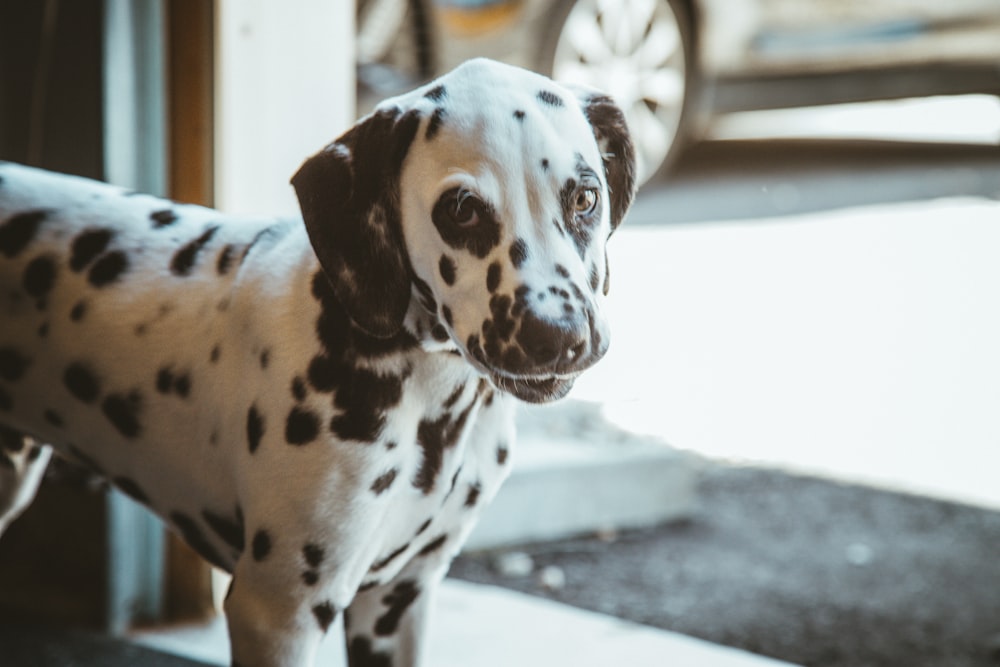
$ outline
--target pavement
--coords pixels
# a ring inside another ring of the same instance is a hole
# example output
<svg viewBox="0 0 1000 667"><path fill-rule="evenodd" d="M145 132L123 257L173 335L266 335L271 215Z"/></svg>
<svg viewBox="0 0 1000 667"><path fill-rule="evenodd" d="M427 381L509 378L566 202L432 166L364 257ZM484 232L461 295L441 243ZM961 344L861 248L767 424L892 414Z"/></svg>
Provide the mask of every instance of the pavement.
<svg viewBox="0 0 1000 667"><path fill-rule="evenodd" d="M447 580L439 593L430 639L428 664L437 667L488 667L572 665L576 667L605 667L612 665L698 667L788 667L791 663L782 662L675 633L660 630L499 588ZM229 665L224 622L218 619L208 625L174 630L168 633L146 634L137 638L140 644L167 653L182 655L213 665ZM345 667L339 627L333 629L321 648L317 663L329 667Z"/></svg>

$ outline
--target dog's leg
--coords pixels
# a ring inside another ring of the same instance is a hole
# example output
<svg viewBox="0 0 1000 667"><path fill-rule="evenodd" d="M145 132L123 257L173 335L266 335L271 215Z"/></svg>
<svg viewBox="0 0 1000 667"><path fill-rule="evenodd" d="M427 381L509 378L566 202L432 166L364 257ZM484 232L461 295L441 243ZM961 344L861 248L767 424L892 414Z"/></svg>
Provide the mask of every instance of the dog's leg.
<svg viewBox="0 0 1000 667"><path fill-rule="evenodd" d="M447 562L424 562L406 567L393 581L357 593L344 616L349 667L365 667L371 665L391 665L395 667L418 667L425 663L426 635L434 594L447 569Z"/></svg>
<svg viewBox="0 0 1000 667"><path fill-rule="evenodd" d="M309 605L305 599L292 593L298 587L295 581L285 582L251 572L247 560L243 558L237 568L224 604L229 632L233 667L308 667L313 665L319 643L337 614L333 605Z"/></svg>
<svg viewBox="0 0 1000 667"><path fill-rule="evenodd" d="M34 498L51 455L51 447L38 444L32 439L8 428L0 426L0 537L4 533L9 524L23 512Z"/></svg>

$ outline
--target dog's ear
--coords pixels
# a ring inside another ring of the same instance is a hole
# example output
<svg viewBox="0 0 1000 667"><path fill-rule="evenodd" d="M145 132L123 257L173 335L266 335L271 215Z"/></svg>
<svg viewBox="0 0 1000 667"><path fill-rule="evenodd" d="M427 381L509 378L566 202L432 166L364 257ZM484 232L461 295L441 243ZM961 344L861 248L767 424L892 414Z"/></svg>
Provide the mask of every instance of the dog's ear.
<svg viewBox="0 0 1000 667"><path fill-rule="evenodd" d="M592 128L599 148L602 154L610 194L612 231L619 226L632 203L636 190L635 161L635 149L622 111L609 96L590 90L577 90L577 95L586 116Z"/></svg>
<svg viewBox="0 0 1000 667"><path fill-rule="evenodd" d="M401 166L421 120L415 110L404 113L397 109L380 110L364 119L319 153L306 160L292 179L310 241L335 294L354 323L370 335L385 338L395 335L402 325L411 295L410 265L403 240L398 190Z"/></svg>

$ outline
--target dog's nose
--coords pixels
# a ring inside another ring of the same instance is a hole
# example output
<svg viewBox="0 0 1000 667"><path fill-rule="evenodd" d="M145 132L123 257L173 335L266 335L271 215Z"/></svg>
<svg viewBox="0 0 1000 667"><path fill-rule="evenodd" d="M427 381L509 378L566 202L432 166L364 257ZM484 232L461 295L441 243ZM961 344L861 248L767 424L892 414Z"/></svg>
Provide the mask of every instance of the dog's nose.
<svg viewBox="0 0 1000 667"><path fill-rule="evenodd" d="M542 318L528 310L523 316L517 336L517 341L528 360L536 367L559 372L569 372L575 369L578 362L588 354L589 342L589 330L586 321L580 321L576 318L565 318L554 321Z"/></svg>

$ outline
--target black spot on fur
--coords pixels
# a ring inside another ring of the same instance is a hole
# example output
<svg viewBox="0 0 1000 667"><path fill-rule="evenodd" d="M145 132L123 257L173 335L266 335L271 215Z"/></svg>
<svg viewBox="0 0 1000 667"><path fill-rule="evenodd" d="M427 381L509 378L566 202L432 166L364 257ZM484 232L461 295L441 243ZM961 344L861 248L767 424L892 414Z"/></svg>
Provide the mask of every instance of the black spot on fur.
<svg viewBox="0 0 1000 667"><path fill-rule="evenodd" d="M446 413L435 420L423 420L419 423L417 433L417 444L421 447L423 454L421 464L413 480L413 485L427 495L433 490L443 462L444 451L457 443L464 429L475 402L474 400L454 419L450 413Z"/></svg>
<svg viewBox="0 0 1000 667"><path fill-rule="evenodd" d="M287 442L292 445L305 445L315 440L319 432L320 422L317 414L297 406L290 411L286 422L285 437Z"/></svg>
<svg viewBox="0 0 1000 667"><path fill-rule="evenodd" d="M379 375L365 369L355 368L342 374L343 380L337 387L334 403L342 412L331 419L331 431L342 439L364 442L376 442L384 427L387 411L398 403L402 395L402 377L390 375Z"/></svg>
<svg viewBox="0 0 1000 667"><path fill-rule="evenodd" d="M321 392L332 392L340 382L343 376L348 370L346 366L336 362L328 356L316 356L310 363L307 373L308 380L314 389Z"/></svg>
<svg viewBox="0 0 1000 667"><path fill-rule="evenodd" d="M254 535L251 544L251 553L255 562L260 562L267 558L271 551L272 547L272 541L269 534L266 530L260 529Z"/></svg>
<svg viewBox="0 0 1000 667"><path fill-rule="evenodd" d="M500 465L504 465L507 461L509 454L509 450L506 445L500 444L497 449L497 463Z"/></svg>
<svg viewBox="0 0 1000 667"><path fill-rule="evenodd" d="M217 259L216 266L218 275L225 275L229 270L232 264L236 249L233 245L227 243L220 252Z"/></svg>
<svg viewBox="0 0 1000 667"><path fill-rule="evenodd" d="M115 477L112 481L113 485L135 501L148 506L150 502L149 498L140 486L133 480L127 477Z"/></svg>
<svg viewBox="0 0 1000 667"><path fill-rule="evenodd" d="M459 384L447 398L443 404L444 410L449 410L454 407L464 392L465 388L465 384Z"/></svg>
<svg viewBox="0 0 1000 667"><path fill-rule="evenodd" d="M14 216L0 226L0 253L9 258L17 257L32 241L36 235L40 225L50 213L46 210L35 210L18 214Z"/></svg>
<svg viewBox="0 0 1000 667"><path fill-rule="evenodd" d="M515 268L521 268L528 257L528 248L527 244L524 240L519 238L511 246L509 250L509 255L512 263Z"/></svg>
<svg viewBox="0 0 1000 667"><path fill-rule="evenodd" d="M206 510L202 510L201 515L206 524L213 530L218 537L235 551L242 554L245 543L244 528L241 512L237 512L235 520L223 516Z"/></svg>
<svg viewBox="0 0 1000 667"><path fill-rule="evenodd" d="M350 665L358 667L393 667L391 654L379 652L375 652L370 639L362 636L356 636L349 643L347 652Z"/></svg>
<svg viewBox="0 0 1000 667"><path fill-rule="evenodd" d="M427 530L432 523L433 519L428 519L420 525L415 535L418 536Z"/></svg>
<svg viewBox="0 0 1000 667"><path fill-rule="evenodd" d="M562 107L564 104L562 99L556 94L547 90L542 90L537 93L537 99L547 105L554 107Z"/></svg>
<svg viewBox="0 0 1000 667"><path fill-rule="evenodd" d="M219 555L212 544L207 540L196 522L186 514L176 511L170 513L169 519L177 528L186 542L200 555L212 564L226 571L230 571L228 565Z"/></svg>
<svg viewBox="0 0 1000 667"><path fill-rule="evenodd" d="M172 273L178 276L185 276L190 275L195 265L198 256L202 249L210 242L212 238L219 229L219 225L214 225L205 230L200 236L187 244L177 251L171 260L170 269Z"/></svg>
<svg viewBox="0 0 1000 667"><path fill-rule="evenodd" d="M554 268L556 269L557 274L564 278L568 279L570 276L568 269L564 266L560 264L556 264Z"/></svg>
<svg viewBox="0 0 1000 667"><path fill-rule="evenodd" d="M439 102L446 97L447 93L446 88L442 85L438 85L433 88L427 92L424 96L429 99L434 101Z"/></svg>
<svg viewBox="0 0 1000 667"><path fill-rule="evenodd" d="M448 537L447 535L441 535L430 542L420 550L417 557L425 557L439 550L445 543Z"/></svg>
<svg viewBox="0 0 1000 667"><path fill-rule="evenodd" d="M163 368L158 371L156 382L156 387L159 392L163 394L169 393L173 384L173 376L172 371L168 368Z"/></svg>
<svg viewBox="0 0 1000 667"><path fill-rule="evenodd" d="M174 371L169 367L164 367L158 371L156 379L156 388L158 392L165 395L173 392L184 399L189 395L191 387L191 382L190 377L187 373L175 375Z"/></svg>
<svg viewBox="0 0 1000 667"><path fill-rule="evenodd" d="M259 356L259 361L261 368L266 370L268 368L270 361L270 349L264 349Z"/></svg>
<svg viewBox="0 0 1000 667"><path fill-rule="evenodd" d="M457 268L453 259L446 255L442 255L439 261L439 267L440 275L447 285L454 285L456 278L456 272Z"/></svg>
<svg viewBox="0 0 1000 667"><path fill-rule="evenodd" d="M178 217L174 211L169 209L165 209L152 212L150 215L154 228L160 228L168 226L172 224L178 220Z"/></svg>
<svg viewBox="0 0 1000 667"><path fill-rule="evenodd" d="M28 295L39 301L39 307L43 306L42 301L54 285L56 274L56 265L52 258L45 256L34 258L27 266L23 274L22 285Z"/></svg>
<svg viewBox="0 0 1000 667"><path fill-rule="evenodd" d="M600 285L600 275L596 264L592 264L590 268L589 281L589 285L592 291L592 292L596 292Z"/></svg>
<svg viewBox="0 0 1000 667"><path fill-rule="evenodd" d="M413 283L418 292L421 304L429 313L435 313L437 310L437 302L430 286L424 281L414 276Z"/></svg>
<svg viewBox="0 0 1000 667"><path fill-rule="evenodd" d="M393 635L397 630L403 615L420 594L420 590L415 581L406 581L398 583L394 590L382 599L389 608L376 622L374 630L376 635L384 637Z"/></svg>
<svg viewBox="0 0 1000 667"><path fill-rule="evenodd" d="M502 270L499 262L493 262L489 267L487 275L487 288L490 293L495 292L499 286L502 275Z"/></svg>
<svg viewBox="0 0 1000 667"><path fill-rule="evenodd" d="M91 268L88 274L88 279L91 285L98 288L103 287L114 282L127 270L129 262L128 258L124 252L120 251L111 251L101 256Z"/></svg>
<svg viewBox="0 0 1000 667"><path fill-rule="evenodd" d="M513 114L515 119L519 121L523 121L525 117L525 112L522 110L515 110Z"/></svg>
<svg viewBox="0 0 1000 667"><path fill-rule="evenodd" d="M82 320L86 313L87 308L87 304L83 301L78 301L71 310L70 315L71 321L78 322Z"/></svg>
<svg viewBox="0 0 1000 667"><path fill-rule="evenodd" d="M210 362L214 364L218 362L221 355L221 348L218 344L214 346L210 352Z"/></svg>
<svg viewBox="0 0 1000 667"><path fill-rule="evenodd" d="M455 471L452 478L450 485L449 490L446 497L449 497L454 491L457 485L457 483L462 471L462 467L460 464Z"/></svg>
<svg viewBox="0 0 1000 667"><path fill-rule="evenodd" d="M75 238L71 246L70 268L75 272L80 272L99 255L104 252L113 236L113 231L106 229L93 229L85 231Z"/></svg>
<svg viewBox="0 0 1000 667"><path fill-rule="evenodd" d="M443 120L446 115L445 109L441 107L437 107L429 119L425 134L425 139L429 141L435 137L441 126Z"/></svg>
<svg viewBox="0 0 1000 667"><path fill-rule="evenodd" d="M73 396L84 403L91 403L95 401L99 393L99 384L93 373L86 367L79 363L73 363L66 368L63 378L64 385Z"/></svg>
<svg viewBox="0 0 1000 667"><path fill-rule="evenodd" d="M248 409L247 422L247 435L249 450L251 454L255 453L260 444L262 438L265 431L265 423L264 418L258 411L254 404Z"/></svg>
<svg viewBox="0 0 1000 667"><path fill-rule="evenodd" d="M446 328L439 323L433 327L431 331L431 335L436 341L441 342L445 342L449 340L449 334Z"/></svg>
<svg viewBox="0 0 1000 667"><path fill-rule="evenodd" d="M304 584L308 586L314 586L318 583L319 579L319 575L316 571L312 570L309 570L302 572L301 577Z"/></svg>
<svg viewBox="0 0 1000 667"><path fill-rule="evenodd" d="M325 558L325 550L320 546L314 543L308 543L303 546L302 552L304 560L311 568L316 569L321 566Z"/></svg>
<svg viewBox="0 0 1000 667"><path fill-rule="evenodd" d="M70 444L68 447L71 457L77 461L78 463L99 474L103 475L103 467L95 459L91 457L74 445Z"/></svg>
<svg viewBox="0 0 1000 667"><path fill-rule="evenodd" d="M307 395L307 388L304 380L300 377L295 377L292 382L291 389L292 394L296 401L300 402L304 401Z"/></svg>
<svg viewBox="0 0 1000 667"><path fill-rule="evenodd" d="M481 485L477 482L469 485L469 487L465 502L465 507L473 507L477 504L481 491Z"/></svg>
<svg viewBox="0 0 1000 667"><path fill-rule="evenodd" d="M444 317L445 321L449 327L454 327L453 316L451 309L445 304L442 308L442 316Z"/></svg>
<svg viewBox="0 0 1000 667"><path fill-rule="evenodd" d="M0 349L0 379L12 382L20 380L23 376L29 364L29 359L13 348L8 347L4 347Z"/></svg>
<svg viewBox="0 0 1000 667"><path fill-rule="evenodd" d="M383 569L407 550L411 546L407 543L396 549L382 559L373 564L370 569L371 572L377 572Z"/></svg>
<svg viewBox="0 0 1000 667"><path fill-rule="evenodd" d="M128 395L112 394L106 397L102 404L102 412L120 434L129 439L134 439L139 435L141 428L137 417L141 407L141 398L136 392Z"/></svg>
<svg viewBox="0 0 1000 667"><path fill-rule="evenodd" d="M398 474L398 469L394 468L380 476L374 481L370 488L376 495L380 495L393 485L392 484L395 480Z"/></svg>
<svg viewBox="0 0 1000 667"><path fill-rule="evenodd" d="M0 425L0 449L10 452L15 453L22 452L25 445L25 438L18 432Z"/></svg>
<svg viewBox="0 0 1000 667"><path fill-rule="evenodd" d="M247 245L243 249L240 259L241 263L245 261L252 251L260 247L265 247L268 243L272 244L284 237L287 232L291 229L291 226L283 222L279 222L268 226L258 231Z"/></svg>
<svg viewBox="0 0 1000 667"><path fill-rule="evenodd" d="M548 159L544 157L541 161L541 166L543 171L548 171L550 164Z"/></svg>
<svg viewBox="0 0 1000 667"><path fill-rule="evenodd" d="M43 417L47 423L57 428L61 428L66 424L60 414L50 409L46 409L43 414Z"/></svg>

